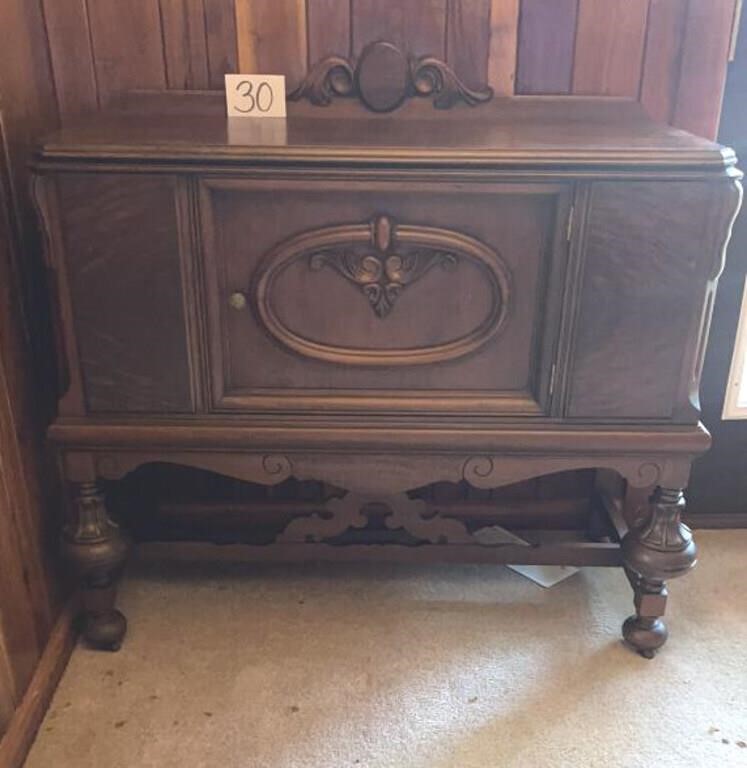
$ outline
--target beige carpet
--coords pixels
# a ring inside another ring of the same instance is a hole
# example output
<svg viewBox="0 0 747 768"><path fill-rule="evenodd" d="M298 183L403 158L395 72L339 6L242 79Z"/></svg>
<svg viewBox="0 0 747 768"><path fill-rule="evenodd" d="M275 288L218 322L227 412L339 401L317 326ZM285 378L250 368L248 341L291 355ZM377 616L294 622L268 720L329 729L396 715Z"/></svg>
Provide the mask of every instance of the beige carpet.
<svg viewBox="0 0 747 768"><path fill-rule="evenodd" d="M303 566L157 565L139 562L130 570L120 601L130 620L130 634L120 654L97 653L80 648L75 652L28 761L27 768L345 768L532 768L536 766L659 768L747 767L747 532L700 533L702 563L691 576L671 585L670 642L655 661L646 661L626 650L618 640L620 624L631 609L631 592L621 572L590 569L547 591L502 567Z"/></svg>

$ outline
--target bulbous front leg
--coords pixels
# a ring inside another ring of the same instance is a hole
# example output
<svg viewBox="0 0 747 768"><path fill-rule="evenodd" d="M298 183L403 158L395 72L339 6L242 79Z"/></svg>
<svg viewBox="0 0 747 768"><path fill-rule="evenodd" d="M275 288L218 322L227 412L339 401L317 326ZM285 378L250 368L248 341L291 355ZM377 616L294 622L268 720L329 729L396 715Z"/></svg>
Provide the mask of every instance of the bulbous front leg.
<svg viewBox="0 0 747 768"><path fill-rule="evenodd" d="M625 641L644 657L652 659L656 652L667 640L668 632L662 617L665 612L667 597L666 580L684 575L696 564L697 550L690 529L681 522L685 502L682 490L658 488L651 499L649 514L637 525L631 528L622 541L622 555L629 578L634 589L636 614L628 618L623 626L623 634Z"/></svg>
<svg viewBox="0 0 747 768"><path fill-rule="evenodd" d="M95 648L106 650L118 650L126 632L126 619L114 606L116 594L116 584L122 572L129 549L129 541L118 526L108 516L103 495L95 482L83 482L76 485L72 518L63 530L62 541L63 556L72 564L81 580L84 616L83 636Z"/></svg>

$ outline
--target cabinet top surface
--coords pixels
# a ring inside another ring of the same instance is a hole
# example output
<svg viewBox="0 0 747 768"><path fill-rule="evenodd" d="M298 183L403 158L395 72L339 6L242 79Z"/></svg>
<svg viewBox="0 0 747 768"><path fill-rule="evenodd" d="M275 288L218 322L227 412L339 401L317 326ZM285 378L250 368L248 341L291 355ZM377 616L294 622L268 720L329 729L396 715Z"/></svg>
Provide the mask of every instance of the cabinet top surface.
<svg viewBox="0 0 747 768"><path fill-rule="evenodd" d="M724 171L737 163L733 152L713 142L649 120L638 103L616 99L544 98L499 99L474 109L466 107L444 114L425 104L414 104L403 117L363 114L353 103L326 109L290 104L288 119L226 118L215 95L200 102L168 99L131 101L116 110L100 113L54 134L44 142L37 157L43 164L52 161L124 162L154 164L243 164L286 163L306 165L450 166L531 169L606 169L667 168Z"/></svg>

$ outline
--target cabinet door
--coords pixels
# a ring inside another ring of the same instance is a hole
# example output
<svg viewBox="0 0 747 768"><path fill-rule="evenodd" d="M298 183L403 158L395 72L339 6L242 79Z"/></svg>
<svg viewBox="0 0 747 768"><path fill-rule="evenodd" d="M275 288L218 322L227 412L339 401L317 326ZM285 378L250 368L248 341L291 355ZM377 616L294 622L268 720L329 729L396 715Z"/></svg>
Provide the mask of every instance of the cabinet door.
<svg viewBox="0 0 747 768"><path fill-rule="evenodd" d="M191 379L183 304L183 288L177 206L177 181L171 176L117 173L67 173L56 176L58 221L64 254L64 268L73 326L65 330L75 339L70 345L76 352L86 410L93 413L191 412L192 408Z"/></svg>
<svg viewBox="0 0 747 768"><path fill-rule="evenodd" d="M699 415L698 388L710 321L715 285L721 270L731 223L740 199L739 188L729 180L713 182L600 182L592 185L583 248L583 280L570 380L567 414L571 417L598 420L651 420L695 423Z"/></svg>
<svg viewBox="0 0 747 768"><path fill-rule="evenodd" d="M561 284L566 258L565 227L570 195L565 185L305 180L204 180L201 197L214 408L223 409L401 411L540 415L548 411L550 373L559 323Z"/></svg>

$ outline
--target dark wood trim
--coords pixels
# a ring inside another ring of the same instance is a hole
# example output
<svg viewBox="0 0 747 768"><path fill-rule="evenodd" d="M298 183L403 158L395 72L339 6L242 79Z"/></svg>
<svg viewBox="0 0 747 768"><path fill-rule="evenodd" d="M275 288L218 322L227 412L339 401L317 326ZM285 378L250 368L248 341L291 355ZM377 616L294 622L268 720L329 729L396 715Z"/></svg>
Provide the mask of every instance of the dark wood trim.
<svg viewBox="0 0 747 768"><path fill-rule="evenodd" d="M77 598L73 598L64 608L54 627L29 685L18 707L0 744L0 768L21 768L32 745L37 732L45 715L53 694L66 667L76 641L74 618L78 610Z"/></svg>
<svg viewBox="0 0 747 768"><path fill-rule="evenodd" d="M670 427L653 424L649 426L569 425L538 421L528 428L506 421L486 424L476 419L453 419L434 417L413 426L404 418L377 419L374 423L356 419L342 425L332 417L315 419L277 416L269 421L265 418L211 416L201 419L141 419L136 423L112 419L59 419L47 432L53 443L63 444L69 449L130 449L171 448L178 450L245 450L251 448L261 451L278 448L284 450L314 449L323 452L359 449L370 453L405 445L409 451L444 452L444 445L452 452L462 451L487 453L504 450L516 453L546 452L587 454L624 454L643 455L661 453L697 456L710 447L710 437L702 426Z"/></svg>
<svg viewBox="0 0 747 768"><path fill-rule="evenodd" d="M728 513L720 514L712 514L704 512L702 513L686 516L685 521L690 527L701 530L708 529L720 530L727 529L747 529L747 512Z"/></svg>
<svg viewBox="0 0 747 768"><path fill-rule="evenodd" d="M463 132L464 110L446 114L431 109L441 120L416 107L402 109L403 121L392 122L390 117L357 111L343 103L328 110L324 141L320 141L318 107L290 103L287 122L274 126L229 122L227 135L224 103L214 95L188 91L175 97L139 92L127 95L118 109L48 137L37 153L37 169L51 162L58 171L68 163L70 168L118 166L122 167L188 169L199 163L202 175L208 170L279 166L329 169L342 168L349 180L351 170L362 171L383 164L388 173L395 169L459 169L478 173L497 170L554 173L567 173L576 179L588 172L609 178L611 173L648 174L690 173L711 178L736 174L736 156L731 150L695 136L682 144L671 129L652 123L639 103L626 99L591 99L584 97L527 97L497 100L470 115L470 132ZM552 138L542 142L521 131L522 125L552 124ZM582 127L585 119L608 122L604 141ZM163 119L174 115L189 116L188 120ZM649 138L630 142L631 133ZM408 127L416 120L417 131Z"/></svg>
<svg viewBox="0 0 747 768"><path fill-rule="evenodd" d="M493 518L503 526L514 528L544 528L550 530L566 530L569 521L574 522L583 520L588 513L589 499L582 497L565 498L534 499L526 501L476 501L469 499L456 499L443 502L426 499L428 509L434 513L439 511L447 517L469 517L473 519ZM292 516L317 512L323 507L323 503L301 499L286 501L273 499L268 501L194 502L170 502L158 505L157 517L167 522L174 521L181 523L208 522L215 527L240 521L248 527L254 514L281 516Z"/></svg>
<svg viewBox="0 0 747 768"><path fill-rule="evenodd" d="M708 455L694 465L691 483L688 490L689 520L698 527L719 528L744 527L747 520L747 477L744 471L744 447L747 440L747 420L723 420L722 414L739 319L747 264L747 217L743 212L736 221L724 272L719 281L701 388L702 419L712 435L713 446ZM729 68L720 139L732 145L740 156L747 154L747 33L747 13L745 15L737 44L735 59Z"/></svg>
<svg viewBox="0 0 747 768"><path fill-rule="evenodd" d="M470 545L456 545L407 546L388 544L372 544L337 546L321 543L293 543L264 546L241 544L222 545L203 542L152 542L137 545L137 558L155 562L216 562L302 562L315 561L352 562L455 563L534 565L559 565L593 567L619 567L623 563L619 543L581 541L570 536L559 538L548 533L548 541L537 546L509 545L497 547Z"/></svg>

